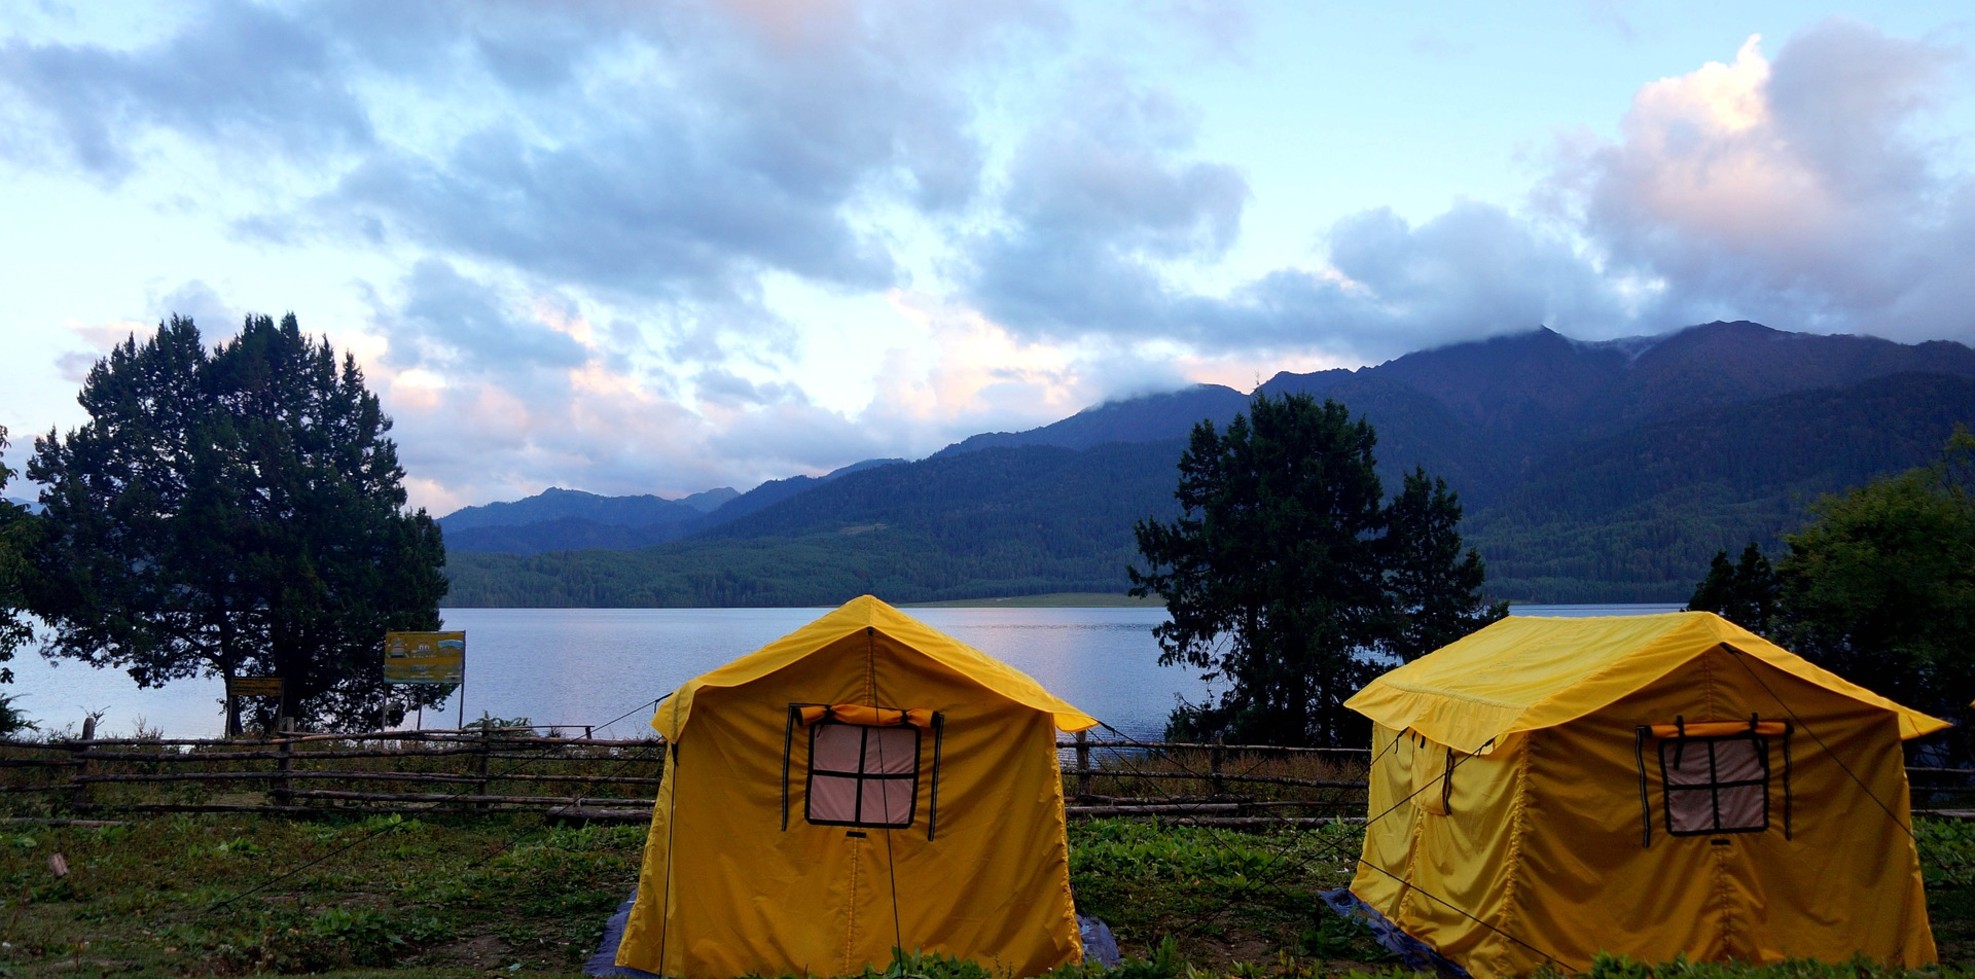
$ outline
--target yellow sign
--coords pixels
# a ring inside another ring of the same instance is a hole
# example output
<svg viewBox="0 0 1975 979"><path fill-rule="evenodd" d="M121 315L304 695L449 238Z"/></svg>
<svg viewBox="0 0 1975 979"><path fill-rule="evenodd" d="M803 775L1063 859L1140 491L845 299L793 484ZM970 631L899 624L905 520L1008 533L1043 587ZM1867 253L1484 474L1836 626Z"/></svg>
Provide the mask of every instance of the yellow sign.
<svg viewBox="0 0 1975 979"><path fill-rule="evenodd" d="M283 692L283 679L277 676L235 676L226 679L226 695L230 698L255 697L280 697Z"/></svg>
<svg viewBox="0 0 1975 979"><path fill-rule="evenodd" d="M458 684L462 682L465 652L465 635L463 631L438 632L388 632L385 640L384 681L394 684L428 683L433 684Z"/></svg>

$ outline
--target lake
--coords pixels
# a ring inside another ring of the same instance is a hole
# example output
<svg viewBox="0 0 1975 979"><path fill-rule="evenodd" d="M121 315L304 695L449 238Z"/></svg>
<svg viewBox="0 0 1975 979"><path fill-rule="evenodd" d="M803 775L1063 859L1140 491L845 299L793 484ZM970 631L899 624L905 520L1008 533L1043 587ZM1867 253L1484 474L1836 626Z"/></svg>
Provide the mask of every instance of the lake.
<svg viewBox="0 0 1975 979"><path fill-rule="evenodd" d="M409 719L406 726L455 727L462 713L469 722L485 715L577 729L592 725L600 737L634 738L647 732L652 702L692 677L800 628L824 609L446 609L443 628L467 631L467 667L463 697ZM1026 672L1058 695L1131 737L1156 740L1177 697L1198 701L1212 692L1193 670L1157 666L1158 648L1149 631L1166 616L1161 608L993 608L908 608L909 614ZM12 662L17 682L0 690L16 696L14 705L48 731L79 730L84 714L101 711L100 733L127 735L142 729L177 738L214 737L222 731L221 683L211 679L178 681L163 689L141 690L121 671L97 670L72 662L51 663L24 650ZM1674 611L1679 605L1516 606L1518 615L1611 615Z"/></svg>

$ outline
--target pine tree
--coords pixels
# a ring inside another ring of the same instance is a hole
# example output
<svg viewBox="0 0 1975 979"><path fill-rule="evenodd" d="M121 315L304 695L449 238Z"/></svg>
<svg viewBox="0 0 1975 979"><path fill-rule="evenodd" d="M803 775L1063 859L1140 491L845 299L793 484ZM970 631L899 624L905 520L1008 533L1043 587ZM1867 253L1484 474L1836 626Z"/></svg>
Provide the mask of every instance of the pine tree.
<svg viewBox="0 0 1975 979"><path fill-rule="evenodd" d="M1457 531L1460 508L1444 484L1417 472L1392 508L1387 506L1374 465L1375 432L1335 400L1319 404L1307 395L1262 396L1220 433L1210 420L1197 424L1179 464L1178 519L1137 521L1135 535L1148 569L1129 568L1135 596L1159 593L1166 601L1170 620L1155 628L1162 665L1186 664L1227 687L1214 704L1182 704L1169 721L1168 737L1284 744L1345 744L1359 741L1365 725L1341 705L1374 673L1377 654L1417 654L1419 644L1451 639L1464 623L1483 624L1506 611L1481 599L1481 561L1471 550L1463 556Z"/></svg>
<svg viewBox="0 0 1975 979"><path fill-rule="evenodd" d="M1486 579L1485 565L1477 551L1465 547L1458 529L1463 513L1457 497L1442 479L1429 476L1422 467L1405 476L1402 490L1388 506L1385 561L1392 630L1385 647L1388 653L1407 663L1507 615L1507 603L1477 601Z"/></svg>
<svg viewBox="0 0 1975 979"><path fill-rule="evenodd" d="M1781 586L1780 577L1754 541L1747 545L1738 562L1731 564L1724 549L1711 560L1708 575L1697 587L1686 607L1691 610L1712 611L1760 635L1771 636L1775 630Z"/></svg>
<svg viewBox="0 0 1975 979"><path fill-rule="evenodd" d="M208 354L192 321L175 316L142 345L133 336L93 368L79 397L91 420L66 436L38 439L28 474L46 486L33 606L51 631L51 652L102 667L124 668L143 687L194 676L273 675L285 682L281 702L256 701L249 712L263 726L284 715L307 725L360 726L444 699L447 687L403 687L390 711L383 711L382 644L386 630L437 628L444 553L438 528L423 511L409 512L389 423L352 358L339 364L330 345L304 337L291 314L278 325L266 316L249 316L239 336Z"/></svg>
<svg viewBox="0 0 1975 979"><path fill-rule="evenodd" d="M12 683L12 670L3 665L11 660L16 650L32 640L32 629L27 617L27 590L31 574L28 557L39 524L25 508L0 497L0 683ZM0 490L4 490L16 472L4 463L4 451L9 445L7 428L0 426ZM0 697L0 735L8 732L6 718L10 716L6 697Z"/></svg>

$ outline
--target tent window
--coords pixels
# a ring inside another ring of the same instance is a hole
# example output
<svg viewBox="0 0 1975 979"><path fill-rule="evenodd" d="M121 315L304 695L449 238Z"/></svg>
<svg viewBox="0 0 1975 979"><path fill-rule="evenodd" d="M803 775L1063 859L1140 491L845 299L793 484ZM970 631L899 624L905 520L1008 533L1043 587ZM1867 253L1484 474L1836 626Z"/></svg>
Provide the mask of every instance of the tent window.
<svg viewBox="0 0 1975 979"><path fill-rule="evenodd" d="M1731 735L1710 737L1678 737L1662 740L1659 745L1667 831L1674 836L1764 831L1769 825L1769 776L1768 739L1752 732Z"/></svg>
<svg viewBox="0 0 1975 979"><path fill-rule="evenodd" d="M909 826L913 821L917 794L920 730L911 726L871 726L825 721L810 726L810 758L804 817L813 824L895 828Z"/></svg>

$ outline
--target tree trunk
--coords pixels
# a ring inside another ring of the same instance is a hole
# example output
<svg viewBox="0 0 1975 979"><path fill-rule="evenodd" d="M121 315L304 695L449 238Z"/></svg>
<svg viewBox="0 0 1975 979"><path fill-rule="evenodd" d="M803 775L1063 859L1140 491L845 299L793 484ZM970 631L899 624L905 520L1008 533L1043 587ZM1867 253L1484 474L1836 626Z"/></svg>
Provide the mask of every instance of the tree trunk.
<svg viewBox="0 0 1975 979"><path fill-rule="evenodd" d="M240 700L230 695L230 688L236 676L232 668L223 671L225 724L224 729L227 738L239 737L241 733Z"/></svg>

